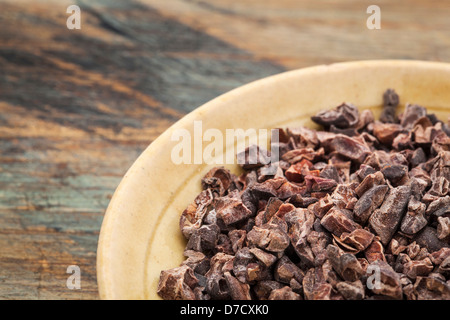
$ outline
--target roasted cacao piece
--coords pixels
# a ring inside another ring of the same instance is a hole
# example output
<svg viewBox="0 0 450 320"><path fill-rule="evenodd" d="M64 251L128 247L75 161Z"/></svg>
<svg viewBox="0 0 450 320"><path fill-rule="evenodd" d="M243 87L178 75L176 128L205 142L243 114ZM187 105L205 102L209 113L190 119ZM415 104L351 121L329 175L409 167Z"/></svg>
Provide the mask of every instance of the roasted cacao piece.
<svg viewBox="0 0 450 320"><path fill-rule="evenodd" d="M246 238L247 232L244 230L234 229L236 230L231 230L228 234L230 241L231 241L232 249L235 253L240 249L242 249L245 245Z"/></svg>
<svg viewBox="0 0 450 320"><path fill-rule="evenodd" d="M388 252L392 253L393 255L397 255L406 250L409 242L407 238L402 236L398 233L393 236L388 246Z"/></svg>
<svg viewBox="0 0 450 320"><path fill-rule="evenodd" d="M313 230L308 234L307 239L308 242L312 252L314 256L314 265L317 266L321 265L325 262L326 258L326 253L325 249L330 242L330 237L324 232L320 232Z"/></svg>
<svg viewBox="0 0 450 320"><path fill-rule="evenodd" d="M338 183L342 182L339 176L339 173L336 167L332 165L327 165L321 170L320 175L321 178L336 180L335 181Z"/></svg>
<svg viewBox="0 0 450 320"><path fill-rule="evenodd" d="M241 165L243 169L252 169L257 168L270 163L270 157L271 157L270 153L257 145L251 145L237 155L237 162Z"/></svg>
<svg viewBox="0 0 450 320"><path fill-rule="evenodd" d="M224 197L221 197L216 200L215 207L217 217L221 219L225 224L225 225L229 225L246 219L252 216L252 211L247 208L243 203L242 199L240 198L238 194L235 193Z"/></svg>
<svg viewBox="0 0 450 320"><path fill-rule="evenodd" d="M280 226L272 224L267 224L260 227L255 226L247 235L247 240L250 245L254 245L262 249L272 252L283 252L288 246L290 242L289 237L285 231Z"/></svg>
<svg viewBox="0 0 450 320"><path fill-rule="evenodd" d="M210 266L210 260L206 255L201 252L196 251L192 250L185 250L184 255L188 258L181 264L187 266L191 268L196 274L205 275L208 270L209 270Z"/></svg>
<svg viewBox="0 0 450 320"><path fill-rule="evenodd" d="M330 151L335 152L340 155L344 157L354 161L358 163L362 163L365 159L371 152L370 148L366 145L364 141L356 138L352 138L341 134L337 134L329 143Z"/></svg>
<svg viewBox="0 0 450 320"><path fill-rule="evenodd" d="M440 240L447 241L447 243L450 237L450 217L438 217L438 223L439 223L437 227L437 235Z"/></svg>
<svg viewBox="0 0 450 320"><path fill-rule="evenodd" d="M265 204L265 209L258 214L256 223L257 225L261 225L266 223L270 221L270 220L277 212L281 206L284 202L279 199L275 197L271 197L267 202L266 206Z"/></svg>
<svg viewBox="0 0 450 320"><path fill-rule="evenodd" d="M418 277L414 285L414 293L418 300L450 300L450 285L447 283L435 277Z"/></svg>
<svg viewBox="0 0 450 320"><path fill-rule="evenodd" d="M259 301L260 300L268 300L269 297L272 291L283 288L285 285L277 281L271 280L266 280L262 281L258 281L254 287L254 291Z"/></svg>
<svg viewBox="0 0 450 320"><path fill-rule="evenodd" d="M303 286L304 296L306 300L330 300L331 298L332 289L333 289L331 284L327 283L325 279L319 278L315 269L311 267L307 272L303 280Z"/></svg>
<svg viewBox="0 0 450 320"><path fill-rule="evenodd" d="M363 194L359 200L355 203L354 212L355 220L363 224L367 221L374 211L376 209L384 202L385 196L389 189L388 185L378 185L373 187Z"/></svg>
<svg viewBox="0 0 450 320"><path fill-rule="evenodd" d="M357 186L355 190L356 194L360 197L362 197L365 192L369 190L375 186L384 185L385 183L384 175L380 172L379 171L374 173L368 173L370 174L364 176L362 182ZM369 166L365 166L370 168L372 168Z"/></svg>
<svg viewBox="0 0 450 320"><path fill-rule="evenodd" d="M323 148L322 148L318 150L317 151L312 148L299 148L301 149L296 149L290 150L285 153L281 156L283 160L291 164L295 164L303 161L316 162L321 159L322 159L324 155L324 151ZM307 165L307 162L302 163Z"/></svg>
<svg viewBox="0 0 450 320"><path fill-rule="evenodd" d="M426 162L427 158L425 153L423 149L421 148L419 148L415 150L414 151L409 162L412 168L416 167L422 163Z"/></svg>
<svg viewBox="0 0 450 320"><path fill-rule="evenodd" d="M430 203L426 211L426 215L428 216L432 215L438 217L450 212L450 196L446 196L444 197L440 197Z"/></svg>
<svg viewBox="0 0 450 320"><path fill-rule="evenodd" d="M334 245L329 245L327 248L327 256L333 268L340 277L346 281L350 281L351 282L359 280L363 274L363 269L358 259L352 254L348 253L344 253Z"/></svg>
<svg viewBox="0 0 450 320"><path fill-rule="evenodd" d="M234 300L251 300L250 290L250 286L248 284L244 283L241 282L234 277L232 276L230 272L225 272L224 275L225 280L229 289L231 298Z"/></svg>
<svg viewBox="0 0 450 320"><path fill-rule="evenodd" d="M400 230L404 233L410 235L414 235L422 229L427 225L428 221L425 216L426 205L423 203L415 199L415 197L411 197L408 206L408 210L401 223Z"/></svg>
<svg viewBox="0 0 450 320"><path fill-rule="evenodd" d="M429 256L433 264L438 265L440 265L446 258L450 257L450 248L445 247L441 248L441 249L430 254L430 256Z"/></svg>
<svg viewBox="0 0 450 320"><path fill-rule="evenodd" d="M405 263L403 267L403 271L402 272L411 279L413 280L417 278L417 276L427 276L432 271L434 267L430 259L426 258L422 260L413 260Z"/></svg>
<svg viewBox="0 0 450 320"><path fill-rule="evenodd" d="M396 272L401 274L403 275L405 267L405 263L406 264L412 261L410 257L406 254L405 253L402 253L398 254L397 258L393 267Z"/></svg>
<svg viewBox="0 0 450 320"><path fill-rule="evenodd" d="M265 251L255 247L248 250L252 253L258 261L259 260L264 266L268 267L272 266L277 260L277 257Z"/></svg>
<svg viewBox="0 0 450 320"><path fill-rule="evenodd" d="M339 292L343 295L346 300L360 300L364 299L365 295L365 289L361 281L359 280L358 280L354 282L341 282L337 283L336 287Z"/></svg>
<svg viewBox="0 0 450 320"><path fill-rule="evenodd" d="M378 260L370 264L369 268L371 269L373 273L374 279L370 281L368 280L368 287L372 292L376 294L390 297L396 299L402 299L402 286L400 280L400 275L392 269L392 267L384 261Z"/></svg>
<svg viewBox="0 0 450 320"><path fill-rule="evenodd" d="M379 240L374 240L365 251L365 256L368 262L371 263L379 260L382 261L386 261L386 259L384 253L385 252L384 248L382 244Z"/></svg>
<svg viewBox="0 0 450 320"><path fill-rule="evenodd" d="M353 210L357 201L358 201L356 193L353 185L345 184L340 184L334 190L331 196L332 200L336 206L342 209L344 209Z"/></svg>
<svg viewBox="0 0 450 320"><path fill-rule="evenodd" d="M450 247L450 246L447 242L443 241L438 238L437 230L435 228L427 226L420 232L417 235L414 239L421 247L425 247L430 253L432 253L439 250L444 247Z"/></svg>
<svg viewBox="0 0 450 320"><path fill-rule="evenodd" d="M164 299L169 300L195 300L194 288L198 285L198 280L195 276L193 270L189 266L186 265L168 270L166 270L161 272L160 281L157 290L158 294Z"/></svg>
<svg viewBox="0 0 450 320"><path fill-rule="evenodd" d="M337 183L335 180L318 177L310 175L306 175L308 176L305 176L306 187L308 192L326 191L330 191L334 189L337 185Z"/></svg>
<svg viewBox="0 0 450 320"><path fill-rule="evenodd" d="M406 150L413 149L413 143L411 140L411 133L407 133L401 132L403 133L399 133L393 140L392 143L392 147L396 150Z"/></svg>
<svg viewBox="0 0 450 320"><path fill-rule="evenodd" d="M287 133L285 134L288 138L292 138L297 146L303 148L311 148L315 149L319 144L316 131L315 130L303 127L290 127L292 128L287 128Z"/></svg>
<svg viewBox="0 0 450 320"><path fill-rule="evenodd" d="M392 89L390 88L386 90L383 95L383 103L384 107L397 107L399 103L399 97L397 93Z"/></svg>
<svg viewBox="0 0 450 320"><path fill-rule="evenodd" d="M405 176L407 176L408 171L408 167L404 165L392 165L386 164L388 165L384 165L381 169L381 171L386 179L390 181L395 186L399 184Z"/></svg>
<svg viewBox="0 0 450 320"><path fill-rule="evenodd" d="M290 182L283 178L274 178L261 183L256 184L250 189L256 198L265 199L272 197L276 197L282 200L285 200L297 194L304 195L307 193L306 186L299 186Z"/></svg>
<svg viewBox="0 0 450 320"><path fill-rule="evenodd" d="M208 189L203 191L195 198L194 202L187 207L183 212L180 218L180 223L179 221L180 228L184 236L189 239L192 233L197 229L201 227L203 217L207 214L208 206L212 204L213 196L211 190Z"/></svg>
<svg viewBox="0 0 450 320"><path fill-rule="evenodd" d="M376 121L374 122L373 131L373 135L382 143L388 146L392 146L393 141L398 135L404 131L404 129L400 124L390 123L383 123Z"/></svg>
<svg viewBox="0 0 450 320"><path fill-rule="evenodd" d="M369 224L380 238L381 242L385 245L388 244L398 227L405 212L406 208L411 192L411 188L408 186L402 186L391 189L385 198L383 203L379 209L375 210L369 219Z"/></svg>
<svg viewBox="0 0 450 320"><path fill-rule="evenodd" d="M315 122L326 127L333 125L338 128L343 128L343 129L356 126L359 121L359 113L357 107L351 104L343 103L334 109L320 112L315 116L314 115L311 119Z"/></svg>
<svg viewBox="0 0 450 320"><path fill-rule="evenodd" d="M302 300L302 298L300 294L294 292L291 287L287 286L285 286L279 289L274 289L270 294L268 298L268 300Z"/></svg>
<svg viewBox="0 0 450 320"><path fill-rule="evenodd" d="M406 251L407 249L407 254L411 259L415 259L415 257L419 254L421 249L419 245L414 241L408 245Z"/></svg>
<svg viewBox="0 0 450 320"><path fill-rule="evenodd" d="M373 112L370 110L366 109L361 112L358 124L356 128L357 130L361 130L365 129L367 125L374 122L375 119L374 116Z"/></svg>
<svg viewBox="0 0 450 320"><path fill-rule="evenodd" d="M450 257L448 257L442 261L438 268L438 273L444 277L448 278L450 274Z"/></svg>
<svg viewBox="0 0 450 320"><path fill-rule="evenodd" d="M233 179L232 175L229 170L222 167L217 167L212 169L203 177L202 182L202 186L204 190L210 189L215 196L224 196L233 183Z"/></svg>
<svg viewBox="0 0 450 320"><path fill-rule="evenodd" d="M292 204L296 207L306 208L310 205L315 203L320 200L316 199L318 198L310 197L303 197L300 195L298 193L287 199L287 202Z"/></svg>
<svg viewBox="0 0 450 320"><path fill-rule="evenodd" d="M418 105L412 104L408 104L406 107L405 111L402 116L401 123L402 126L406 128L412 128L418 119L423 118L421 117L426 117L426 110L425 108Z"/></svg>
<svg viewBox="0 0 450 320"><path fill-rule="evenodd" d="M328 212L321 220L321 224L329 231L337 236L341 236L341 234L345 232L349 233L358 228L361 228L361 226L355 222L349 217L345 214L343 210L336 207L332 207Z"/></svg>
<svg viewBox="0 0 450 320"><path fill-rule="evenodd" d="M396 118L396 109L399 103L399 97L397 93L392 89L387 89L383 95L383 103L384 107L382 112L380 116L380 121L386 123L395 123L397 119Z"/></svg>
<svg viewBox="0 0 450 320"><path fill-rule="evenodd" d="M207 275L207 281L205 289L206 293L214 300L226 300L230 298L230 291L226 280L223 274L219 272L214 272Z"/></svg>
<svg viewBox="0 0 450 320"><path fill-rule="evenodd" d="M334 202L330 195L328 194L324 197L319 200L319 201L315 203L310 206L311 210L315 215L316 217L321 218L333 207L334 207Z"/></svg>
<svg viewBox="0 0 450 320"><path fill-rule="evenodd" d="M359 252L360 251L364 251L372 242L375 236L370 232L364 229L356 229L349 233L345 233L341 234L340 239L342 242L354 248Z"/></svg>
<svg viewBox="0 0 450 320"><path fill-rule="evenodd" d="M284 255L284 256L280 258L276 265L274 269L274 279L282 283L289 284L293 278L300 283L302 282L304 275L303 271L292 262L288 257Z"/></svg>
<svg viewBox="0 0 450 320"><path fill-rule="evenodd" d="M237 251L233 259L233 265L232 269L234 274L240 282L244 283L248 283L249 282L248 271L248 267L250 263L255 261L254 256L250 251L249 247L245 247Z"/></svg>
<svg viewBox="0 0 450 320"><path fill-rule="evenodd" d="M204 225L193 232L186 246L186 250L193 250L201 252L206 252L215 249L218 242L219 234L221 229L216 225Z"/></svg>

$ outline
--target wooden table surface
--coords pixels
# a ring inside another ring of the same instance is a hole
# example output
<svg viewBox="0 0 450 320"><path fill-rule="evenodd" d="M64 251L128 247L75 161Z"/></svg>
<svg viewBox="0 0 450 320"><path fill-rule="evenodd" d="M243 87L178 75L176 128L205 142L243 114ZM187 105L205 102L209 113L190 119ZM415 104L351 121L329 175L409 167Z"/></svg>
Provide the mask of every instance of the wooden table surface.
<svg viewBox="0 0 450 320"><path fill-rule="evenodd" d="M45 1L0 1L0 299L98 299L96 276L96 251L99 232L105 210L114 191L126 171L147 145L179 118L217 95L256 79L292 69L333 62L370 59L411 59L450 61L450 2L409 0L399 1L363 1L249 0L245 1L219 0ZM381 30L369 30L366 25L367 7L375 3L381 8ZM77 4L81 9L81 30L70 30L66 28L67 6ZM66 285L68 265L78 265L81 271L81 289L69 290Z"/></svg>

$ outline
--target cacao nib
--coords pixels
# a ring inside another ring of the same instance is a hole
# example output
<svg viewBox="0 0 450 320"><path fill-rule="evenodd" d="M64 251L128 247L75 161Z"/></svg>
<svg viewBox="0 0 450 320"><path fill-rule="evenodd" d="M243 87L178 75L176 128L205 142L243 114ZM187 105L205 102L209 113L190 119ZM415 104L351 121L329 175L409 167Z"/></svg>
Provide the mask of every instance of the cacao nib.
<svg viewBox="0 0 450 320"><path fill-rule="evenodd" d="M254 291L256 296L258 300L268 300L269 297L272 291L283 288L285 285L277 281L271 280L266 280L262 281L258 281L254 287Z"/></svg>
<svg viewBox="0 0 450 320"><path fill-rule="evenodd" d="M278 289L274 289L270 294L268 298L268 300L302 300L302 298L300 294L294 292L291 287L287 286L283 286L285 287Z"/></svg>
<svg viewBox="0 0 450 320"><path fill-rule="evenodd" d="M243 151L237 155L237 162L241 165L243 169L253 169L268 164L270 161L270 153L256 145L252 145L248 147Z"/></svg>
<svg viewBox="0 0 450 320"><path fill-rule="evenodd" d="M315 122L326 127L333 125L338 128L345 129L357 125L359 121L359 113L357 107L351 104L344 103L332 110L323 111L312 117L311 119Z"/></svg>
<svg viewBox="0 0 450 320"><path fill-rule="evenodd" d="M355 220L361 223L365 223L376 209L384 202L385 196L389 189L388 185L378 185L373 187L363 194L360 199L356 203L354 209L354 214Z"/></svg>
<svg viewBox="0 0 450 320"><path fill-rule="evenodd" d="M352 282L344 281L337 283L336 288L344 297L347 300L360 300L364 299L365 295L365 289L363 284L360 280L356 280L358 281Z"/></svg>
<svg viewBox="0 0 450 320"><path fill-rule="evenodd" d="M215 209L217 217L221 219L226 225L228 225L244 220L252 215L252 211L250 210L244 205L242 200L238 194L234 194L223 197L217 199L215 205Z"/></svg>
<svg viewBox="0 0 450 320"><path fill-rule="evenodd" d="M195 300L194 288L198 285L198 280L195 276L193 270L189 267L187 265L167 270L161 272L161 276L157 291L160 296L164 299L169 300Z"/></svg>
<svg viewBox="0 0 450 320"><path fill-rule="evenodd" d="M446 242L439 239L437 230L435 228L427 226L420 232L417 235L414 239L420 246L424 247L431 253L432 253L439 250L444 247L450 247L450 244Z"/></svg>
<svg viewBox="0 0 450 320"><path fill-rule="evenodd" d="M426 205L413 197L411 197L408 206L408 210L401 223L400 229L403 233L407 234L412 235L416 234L418 232L428 224L428 222L425 216Z"/></svg>
<svg viewBox="0 0 450 320"><path fill-rule="evenodd" d="M412 104L408 104L405 111L402 116L401 123L402 126L406 128L412 128L418 119L423 118L421 117L426 117L426 110L425 108L418 105Z"/></svg>
<svg viewBox="0 0 450 320"><path fill-rule="evenodd" d="M366 144L362 139L352 138L341 134L337 134L331 142L330 141L328 147L331 152L335 152L340 155L344 157L355 161L356 162L361 163L365 160L366 156L370 154L371 152L370 148Z"/></svg>
<svg viewBox="0 0 450 320"><path fill-rule="evenodd" d="M373 293L389 297L396 299L401 299L403 293L401 284L400 279L400 274L394 271L392 267L386 262L381 260L378 260L370 264L375 271L379 273L379 283L373 283L369 288Z"/></svg>
<svg viewBox="0 0 450 320"><path fill-rule="evenodd" d="M361 227L344 213L343 210L336 207L332 207L328 212L321 220L322 226L326 228L330 232L340 237L342 233L347 232L351 232L356 229Z"/></svg>
<svg viewBox="0 0 450 320"><path fill-rule="evenodd" d="M396 118L396 109L399 103L399 97L397 93L392 89L387 89L383 95L383 105L384 107L382 112L380 116L380 121L386 123L395 123L397 119Z"/></svg>
<svg viewBox="0 0 450 320"><path fill-rule="evenodd" d="M383 203L379 209L375 210L368 220L371 227L380 238L381 242L385 245L388 244L399 225L404 214L411 192L411 188L407 186L402 186L391 189L385 198Z"/></svg>

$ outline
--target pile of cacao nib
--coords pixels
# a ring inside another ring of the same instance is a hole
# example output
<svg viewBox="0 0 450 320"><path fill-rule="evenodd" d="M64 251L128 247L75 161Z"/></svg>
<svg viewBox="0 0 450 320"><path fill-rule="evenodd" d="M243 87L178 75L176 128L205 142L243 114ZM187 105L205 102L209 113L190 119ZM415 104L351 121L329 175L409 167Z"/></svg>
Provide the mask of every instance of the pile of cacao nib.
<svg viewBox="0 0 450 320"><path fill-rule="evenodd" d="M181 215L180 226L183 235L188 239L184 254L187 259L178 267L161 272L158 293L163 299L303 300L340 299L450 299L450 148L449 127L420 105L407 104L402 114L398 111L399 97L391 88L383 94L384 109L378 121L370 110L359 111L353 104L344 103L332 110L321 112L311 119L323 128L318 131L302 127L280 130L280 162L267 164L242 164L245 173L237 177L222 167L211 169L202 180L203 190Z"/></svg>

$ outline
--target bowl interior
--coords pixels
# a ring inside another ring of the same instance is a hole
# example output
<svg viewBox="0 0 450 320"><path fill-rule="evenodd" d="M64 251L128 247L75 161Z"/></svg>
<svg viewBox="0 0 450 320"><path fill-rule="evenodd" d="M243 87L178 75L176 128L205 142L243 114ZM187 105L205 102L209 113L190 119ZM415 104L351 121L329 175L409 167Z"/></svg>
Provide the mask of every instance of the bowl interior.
<svg viewBox="0 0 450 320"><path fill-rule="evenodd" d="M377 117L381 110L383 92L388 88L393 88L400 95L400 111L406 103L416 103L426 107L444 121L450 116L450 64L415 61L390 61L361 61L313 67L284 73L254 82L229 92L203 105L173 125L147 148L128 171L114 194L104 218L100 234L97 256L97 268L100 299L160 299L156 292L160 271L178 266L184 259L182 254L186 243L179 229L179 215L201 190L200 178L216 164L207 164L205 157L200 164L175 164L170 155L180 141L172 141L172 135L184 130L195 140L194 121L201 121L202 131L214 128L225 134L226 129L258 129L305 125L312 127L311 116L320 110L332 108L343 102L350 102L362 109L371 108ZM223 144L223 153L218 152L211 160L224 160L227 153L233 153L245 142L240 140ZM223 165L238 174L240 168L235 164ZM209 143L203 143L203 150Z"/></svg>

